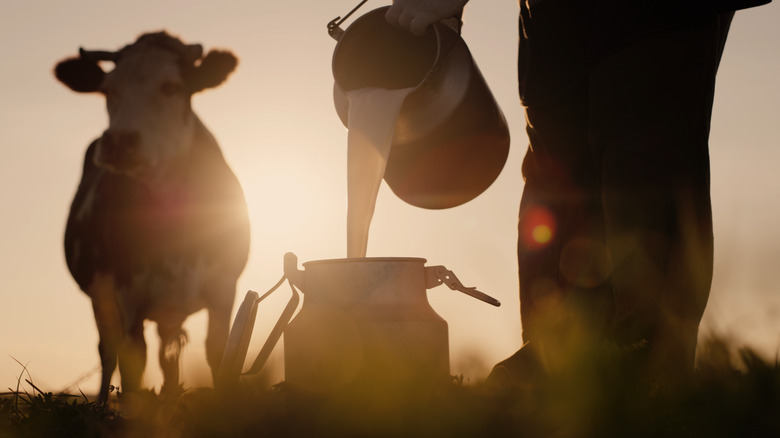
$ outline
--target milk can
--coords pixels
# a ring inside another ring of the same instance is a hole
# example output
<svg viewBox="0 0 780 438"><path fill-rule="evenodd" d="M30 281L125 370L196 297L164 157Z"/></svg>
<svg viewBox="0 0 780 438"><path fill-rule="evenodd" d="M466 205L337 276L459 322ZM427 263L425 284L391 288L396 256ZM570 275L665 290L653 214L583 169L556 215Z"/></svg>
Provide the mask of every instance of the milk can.
<svg viewBox="0 0 780 438"><path fill-rule="evenodd" d="M346 92L368 87L391 89L414 88L403 103L397 120L384 178L388 185L399 198L412 205L432 209L450 208L465 203L485 191L499 175L507 159L510 140L506 120L464 41L456 31L442 23L433 24L424 35L419 37L389 25L384 18L387 7L382 7L364 14L343 30L339 26L344 20L339 17L328 24L329 34L338 41L333 51L334 104L342 123L347 127L349 103Z"/></svg>
<svg viewBox="0 0 780 438"><path fill-rule="evenodd" d="M449 375L449 346L447 322L436 313L427 300L426 290L444 283L454 290L460 291L495 306L501 305L497 300L475 289L463 286L451 271L442 266L425 266L426 260L421 258L384 257L319 260L303 263L304 270L297 269L297 258L289 252L285 257L284 277L291 286L292 298L249 371L243 374L256 373L261 369L281 335L284 334L285 383L305 392L326 393L352 384L383 388L447 379ZM260 297L251 290L240 308L233 325L220 369L217 386L229 386L237 382L243 366ZM304 295L303 305L294 319L288 324L299 302L298 291ZM263 297L281 285L281 281Z"/></svg>

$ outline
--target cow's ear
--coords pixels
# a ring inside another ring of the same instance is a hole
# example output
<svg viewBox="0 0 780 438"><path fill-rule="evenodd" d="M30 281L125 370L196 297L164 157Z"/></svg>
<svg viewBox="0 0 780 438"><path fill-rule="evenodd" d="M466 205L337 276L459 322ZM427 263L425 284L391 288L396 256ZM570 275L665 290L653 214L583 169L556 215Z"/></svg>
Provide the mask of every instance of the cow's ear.
<svg viewBox="0 0 780 438"><path fill-rule="evenodd" d="M236 57L232 53L225 51L215 51L209 52L196 68L192 72L186 80L190 93L195 93L204 89L215 87L221 84L236 67L238 62Z"/></svg>
<svg viewBox="0 0 780 438"><path fill-rule="evenodd" d="M100 67L96 61L91 61L80 58L70 58L58 63L55 68L55 77L71 89L77 92L94 92L99 90L105 76L105 72Z"/></svg>

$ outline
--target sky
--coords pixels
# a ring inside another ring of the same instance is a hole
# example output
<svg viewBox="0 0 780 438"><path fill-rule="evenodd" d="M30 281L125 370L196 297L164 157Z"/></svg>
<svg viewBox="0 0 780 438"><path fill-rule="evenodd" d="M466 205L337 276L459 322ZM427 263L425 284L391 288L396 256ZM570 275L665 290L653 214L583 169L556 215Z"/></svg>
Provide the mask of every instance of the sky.
<svg viewBox="0 0 780 438"><path fill-rule="evenodd" d="M252 222L251 255L236 292L236 309L248 289L267 291L282 275L283 254L293 252L303 262L346 256L346 131L333 108L331 59L335 42L326 33L326 23L357 5L357 0L301 1L270 1L72 0L68 1L4 0L0 5L0 140L0 200L0 385L14 387L25 368L37 386L49 390L97 392L99 376L97 333L89 300L78 288L66 269L62 246L65 223L87 145L106 128L107 118L101 96L73 93L55 80L51 71L58 60L75 55L79 47L115 50L135 40L141 33L165 29L188 43L202 43L205 49L229 49L239 57L238 70L221 86L194 96L193 108L221 144L225 157L244 187ZM419 256L453 271L466 286L474 286L504 303L497 309L441 286L427 291L430 303L449 325L452 372L475 382L485 377L491 365L515 352L521 342L516 260L517 212L523 186L520 169L527 143L516 81L517 5L515 0L475 0L466 8L463 36L510 124L512 142L509 157L501 175L487 191L466 205L436 212L413 207L396 198L383 183L369 237L368 256ZM702 333L721 333L774 359L780 344L780 187L775 170L780 157L780 101L779 12L777 3L736 14L719 73L711 134L712 190L716 240L715 273L711 297L702 324ZM206 315L198 312L186 322L190 338L182 360L184 384L189 387L209 384L204 349ZM253 357L287 301L289 292L279 291L261 306L249 355ZM152 322L145 327L150 351L145 385L159 388L161 378L156 359L157 339ZM272 355L268 378L273 384L283 379L281 344ZM389 0L370 0L360 12L389 4Z"/></svg>

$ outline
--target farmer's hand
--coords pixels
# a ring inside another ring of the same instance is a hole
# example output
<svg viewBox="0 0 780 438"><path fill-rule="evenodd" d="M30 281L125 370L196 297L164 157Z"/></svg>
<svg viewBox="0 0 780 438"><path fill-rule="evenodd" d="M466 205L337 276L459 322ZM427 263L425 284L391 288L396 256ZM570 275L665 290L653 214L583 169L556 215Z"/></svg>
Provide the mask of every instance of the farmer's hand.
<svg viewBox="0 0 780 438"><path fill-rule="evenodd" d="M469 0L394 0L393 4L386 13L386 20L391 24L409 31L418 36L423 34L428 26L444 19L450 18L457 15Z"/></svg>

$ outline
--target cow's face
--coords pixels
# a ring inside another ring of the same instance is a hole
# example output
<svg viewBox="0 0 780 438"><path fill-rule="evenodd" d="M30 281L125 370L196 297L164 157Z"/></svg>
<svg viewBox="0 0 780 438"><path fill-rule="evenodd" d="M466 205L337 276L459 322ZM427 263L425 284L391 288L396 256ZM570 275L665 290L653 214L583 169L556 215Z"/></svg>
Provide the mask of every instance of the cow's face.
<svg viewBox="0 0 780 438"><path fill-rule="evenodd" d="M220 84L235 67L236 59L232 54L225 52L211 52L201 60L202 49L200 45L186 45L164 33L146 34L135 43L117 52L82 52L81 57L69 59L58 64L55 71L58 78L75 91L86 92L98 91L105 95L110 124L99 140L95 157L95 164L108 170L142 180L154 182L170 172L175 163L190 150L196 119L189 104L192 93ZM117 66L111 71L105 74L98 64L98 60L113 60Z"/></svg>
<svg viewBox="0 0 780 438"><path fill-rule="evenodd" d="M191 144L194 116L190 108L190 96L187 92L176 56L170 51L153 47L132 53L123 58L114 70L106 75L99 89L105 95L110 125L100 138L95 157L96 164L116 172L139 178L153 178L159 174L164 173L175 159L185 153Z"/></svg>

